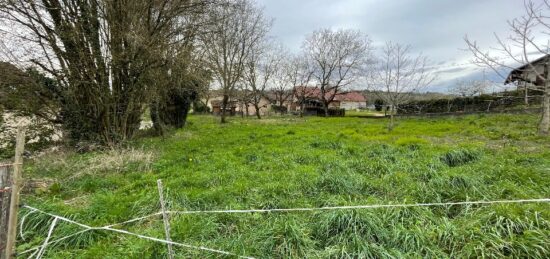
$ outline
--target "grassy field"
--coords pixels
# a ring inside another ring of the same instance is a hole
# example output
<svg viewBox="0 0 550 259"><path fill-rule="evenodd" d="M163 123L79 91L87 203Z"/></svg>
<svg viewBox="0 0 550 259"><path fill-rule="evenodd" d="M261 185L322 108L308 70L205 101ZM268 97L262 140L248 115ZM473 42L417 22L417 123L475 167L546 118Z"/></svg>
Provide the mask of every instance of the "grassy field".
<svg viewBox="0 0 550 259"><path fill-rule="evenodd" d="M345 205L436 202L534 198L550 198L550 139L536 136L536 117L529 115L476 115L463 117L400 119L394 132L388 133L385 119L343 118L268 118L260 120L233 118L225 125L220 125L217 118L206 116L191 116L187 127L162 138L143 136L122 150L77 154L51 154L26 163L25 177L54 181L51 187L35 190L22 196L24 203L96 226L118 222L159 211L156 179L163 179L170 210L193 210L310 207ZM501 205L405 208L289 213L182 215L172 217L172 239L177 242L219 249L257 258L346 258L437 257L468 258L481 257L550 258L550 204L501 204ZM133 237L94 230L49 247L46 258L160 258L166 256L166 246ZM23 230L24 239L19 242L19 252L42 243L52 219L34 212L26 218ZM155 218L125 225L125 229L160 238L164 236L161 218ZM178 258L218 258L218 254L175 247ZM77 227L59 223L51 240L76 232Z"/></svg>

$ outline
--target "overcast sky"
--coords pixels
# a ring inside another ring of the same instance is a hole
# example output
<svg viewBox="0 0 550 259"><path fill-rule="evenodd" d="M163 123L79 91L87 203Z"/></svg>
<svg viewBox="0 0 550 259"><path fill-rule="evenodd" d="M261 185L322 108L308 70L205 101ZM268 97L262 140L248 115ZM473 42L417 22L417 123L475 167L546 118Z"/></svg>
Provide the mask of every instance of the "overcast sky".
<svg viewBox="0 0 550 259"><path fill-rule="evenodd" d="M484 70L468 63L472 57L471 53L464 51L466 45L463 38L466 34L482 46L486 47L495 46L494 33L504 36L508 35L507 21L523 14L523 0L393 0L389 1L379 0L257 0L267 15L276 19L271 33L293 51L299 51L305 35L319 28L344 28L359 29L370 37L376 47L387 41L392 41L411 45L414 51L423 53L428 56L434 65L442 65L438 73L439 79L430 90L435 91L444 91L459 78L472 79L481 78ZM493 80L502 80L489 70L486 70L487 77Z"/></svg>

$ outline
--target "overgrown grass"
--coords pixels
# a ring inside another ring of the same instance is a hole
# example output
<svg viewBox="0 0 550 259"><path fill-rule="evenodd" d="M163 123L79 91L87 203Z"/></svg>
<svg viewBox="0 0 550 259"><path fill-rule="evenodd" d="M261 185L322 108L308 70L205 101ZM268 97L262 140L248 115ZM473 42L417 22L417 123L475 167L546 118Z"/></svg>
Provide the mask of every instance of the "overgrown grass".
<svg viewBox="0 0 550 259"><path fill-rule="evenodd" d="M455 149L457 150L453 150L446 153L442 156L440 158L441 161L451 167L454 167L463 165L478 160L481 155L480 152L470 150L466 149Z"/></svg>
<svg viewBox="0 0 550 259"><path fill-rule="evenodd" d="M169 210L181 210L316 207L323 206L534 198L550 198L550 139L536 136L536 117L527 115L478 115L463 117L401 119L395 130L388 133L384 119L287 117L263 120L232 118L229 124L219 125L216 117L192 116L187 127L164 138L141 138L125 150L82 154L62 154L46 156L26 164L24 176L35 179L53 179L58 185L43 192L29 192L22 197L25 203L93 225L113 223L159 211L156 179L163 179ZM171 220L173 241L209 247L260 258L394 258L398 257L499 258L550 258L550 204L503 204L487 206L459 206L287 213L193 215L174 216ZM117 234L93 231L50 246L45 256L52 258L153 258L166 257L166 245ZM41 244L51 219L36 213L27 216L18 251ZM125 225L125 229L160 238L164 237L162 220L156 218ZM175 248L179 258L220 257L212 253ZM78 231L74 226L61 223L54 233L54 239Z"/></svg>

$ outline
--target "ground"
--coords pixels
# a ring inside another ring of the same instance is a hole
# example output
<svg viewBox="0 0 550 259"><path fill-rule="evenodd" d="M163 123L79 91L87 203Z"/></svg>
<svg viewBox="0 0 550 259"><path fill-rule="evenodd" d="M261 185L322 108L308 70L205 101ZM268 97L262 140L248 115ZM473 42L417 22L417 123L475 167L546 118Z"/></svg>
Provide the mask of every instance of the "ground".
<svg viewBox="0 0 550 259"><path fill-rule="evenodd" d="M380 112L372 110L346 110L345 115L349 117L382 117L384 116L384 112Z"/></svg>
<svg viewBox="0 0 550 259"><path fill-rule="evenodd" d="M261 120L232 118L228 124L220 125L217 118L206 116L191 116L187 126L162 138L143 135L124 149L83 154L52 154L25 163L25 177L57 182L47 188L33 190L22 197L24 203L95 226L118 222L159 211L156 179L163 179L170 210L187 210L316 207L323 206L542 198L550 198L550 139L536 135L536 115L476 115L460 117L400 119L394 131L388 133L385 119L369 118L347 118L287 117ZM447 257L458 258L486 257L491 258L513 257L550 258L550 204L508 204L440 207L396 208L291 213L182 215L172 217L172 239L177 242L229 251L233 253L260 258L306 257L323 258ZM166 246L137 238L98 230L75 236L48 248L46 256L52 258L156 258L166 256ZM25 219L23 231L25 239L19 241L18 251L41 245L52 219L34 212ZM162 220L158 217L121 226L131 231L160 238L164 236ZM219 257L218 254L175 247L178 258ZM77 227L59 223L51 240L79 231ZM29 210L22 209L21 216Z"/></svg>

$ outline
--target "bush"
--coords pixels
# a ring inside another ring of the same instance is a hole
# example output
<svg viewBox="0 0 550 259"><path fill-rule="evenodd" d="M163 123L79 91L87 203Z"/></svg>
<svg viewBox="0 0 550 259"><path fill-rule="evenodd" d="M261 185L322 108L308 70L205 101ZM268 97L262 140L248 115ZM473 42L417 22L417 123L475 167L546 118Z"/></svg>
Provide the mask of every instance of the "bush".
<svg viewBox="0 0 550 259"><path fill-rule="evenodd" d="M379 99L376 99L374 103L375 109L377 111L382 111L383 106L384 104L383 100Z"/></svg>
<svg viewBox="0 0 550 259"><path fill-rule="evenodd" d="M271 106L273 111L279 113L287 113L287 108L286 106L282 106L275 105Z"/></svg>
<svg viewBox="0 0 550 259"><path fill-rule="evenodd" d="M501 110L523 105L524 101L523 98L516 96L516 92L510 92L503 96L482 95L471 97L460 97L449 99L437 99L417 101L413 101L403 104L398 107L398 114L404 114L431 113L463 112L481 112L489 110ZM529 100L531 104L540 103L540 96L534 96L533 100Z"/></svg>
<svg viewBox="0 0 550 259"><path fill-rule="evenodd" d="M204 103L200 101L195 101L193 104L193 112L196 113L208 113L210 112L210 108Z"/></svg>

